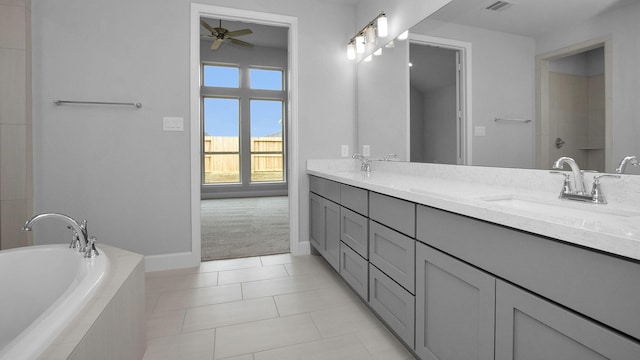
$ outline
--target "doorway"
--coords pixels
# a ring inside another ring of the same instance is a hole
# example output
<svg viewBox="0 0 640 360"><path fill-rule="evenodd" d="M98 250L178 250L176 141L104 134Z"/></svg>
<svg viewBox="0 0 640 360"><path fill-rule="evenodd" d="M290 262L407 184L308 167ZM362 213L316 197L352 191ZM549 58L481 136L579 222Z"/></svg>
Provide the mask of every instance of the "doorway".
<svg viewBox="0 0 640 360"><path fill-rule="evenodd" d="M611 78L610 39L597 39L557 50L537 57L537 95L536 103L538 120L536 126L536 160L538 168L548 168L558 157L567 156L573 158L584 169L602 172L612 172L614 167L611 157L612 130L611 117Z"/></svg>
<svg viewBox="0 0 640 360"><path fill-rule="evenodd" d="M201 60L202 174L201 233L202 261L277 254L289 252L287 193L287 173L286 120L287 28L216 18L204 18L200 19L201 29L200 54Z"/></svg>
<svg viewBox="0 0 640 360"><path fill-rule="evenodd" d="M410 130L410 161L447 164L470 165L472 150L471 138L467 135L471 120L471 44L454 40L439 38L417 34L410 34L409 58L410 98L409 104Z"/></svg>
<svg viewBox="0 0 640 360"><path fill-rule="evenodd" d="M201 83L201 54L200 43L201 29L200 18L214 18L226 21L234 21L286 28L288 33L287 48L287 62L288 68L286 72L287 100L283 110L285 125L287 129L286 136L282 141L287 150L288 158L284 171L288 174L297 174L299 168L297 157L298 148L297 141L297 35L297 19L293 17L243 10L199 4L191 4L191 93L190 97L191 107L191 144L190 148L191 166L191 230L192 248L185 258L192 266L197 264L201 261L202 249L202 239L201 200L203 181L203 159L202 155L203 137ZM287 177L285 188L288 195L285 201L288 209L289 249L294 255L309 252L299 246L298 236L298 180L296 176ZM227 192L227 198L233 192Z"/></svg>

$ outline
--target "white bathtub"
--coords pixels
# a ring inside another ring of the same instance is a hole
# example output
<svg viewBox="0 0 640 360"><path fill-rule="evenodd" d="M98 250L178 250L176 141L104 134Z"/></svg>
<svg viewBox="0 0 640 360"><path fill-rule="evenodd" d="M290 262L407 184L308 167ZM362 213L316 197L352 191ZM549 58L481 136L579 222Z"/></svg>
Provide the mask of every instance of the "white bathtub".
<svg viewBox="0 0 640 360"><path fill-rule="evenodd" d="M43 245L0 251L0 359L33 359L41 354L87 303L91 302L91 297L109 269L109 259L103 254L91 259L86 259L80 254L68 248L68 245Z"/></svg>

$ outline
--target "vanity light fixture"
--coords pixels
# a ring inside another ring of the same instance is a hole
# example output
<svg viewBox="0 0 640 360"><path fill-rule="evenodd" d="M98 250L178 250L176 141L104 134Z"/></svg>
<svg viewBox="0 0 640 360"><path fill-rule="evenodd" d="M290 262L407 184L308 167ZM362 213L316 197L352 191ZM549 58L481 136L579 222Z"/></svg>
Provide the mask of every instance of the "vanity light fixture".
<svg viewBox="0 0 640 360"><path fill-rule="evenodd" d="M347 59L352 60L356 59L356 54L360 54L364 53L366 49L366 45L371 45L375 44L378 37L384 37L388 36L388 24L386 14L382 12L372 20L350 39L347 46Z"/></svg>
<svg viewBox="0 0 640 360"><path fill-rule="evenodd" d="M378 37L379 37L383 38L388 36L388 24L386 16L383 12L382 14L377 17L377 31Z"/></svg>
<svg viewBox="0 0 640 360"><path fill-rule="evenodd" d="M372 61L372 55L370 55L366 56L363 60L363 61L368 62Z"/></svg>
<svg viewBox="0 0 640 360"><path fill-rule="evenodd" d="M374 27L372 26L368 26L365 31L365 36L367 44L374 44L376 40L376 31Z"/></svg>
<svg viewBox="0 0 640 360"><path fill-rule="evenodd" d="M355 44L352 42L347 45L347 59L350 60L354 60L356 57L356 51Z"/></svg>
<svg viewBox="0 0 640 360"><path fill-rule="evenodd" d="M356 53L360 54L365 52L365 38L363 35L359 35L355 37L355 45Z"/></svg>
<svg viewBox="0 0 640 360"><path fill-rule="evenodd" d="M405 30L404 32L400 34L397 38L399 40L405 40L407 39L409 34L408 30Z"/></svg>
<svg viewBox="0 0 640 360"><path fill-rule="evenodd" d="M382 48L378 48L373 54L373 55L378 56L382 55Z"/></svg>

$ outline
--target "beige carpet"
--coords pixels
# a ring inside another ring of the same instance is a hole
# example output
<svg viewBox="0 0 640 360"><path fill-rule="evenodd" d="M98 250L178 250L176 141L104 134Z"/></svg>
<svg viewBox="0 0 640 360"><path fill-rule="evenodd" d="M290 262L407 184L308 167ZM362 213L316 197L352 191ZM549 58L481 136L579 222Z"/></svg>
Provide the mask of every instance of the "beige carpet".
<svg viewBox="0 0 640 360"><path fill-rule="evenodd" d="M201 231L202 261L265 255L284 253L289 252L289 228L288 197L283 196L279 197L268 197L201 200Z"/></svg>

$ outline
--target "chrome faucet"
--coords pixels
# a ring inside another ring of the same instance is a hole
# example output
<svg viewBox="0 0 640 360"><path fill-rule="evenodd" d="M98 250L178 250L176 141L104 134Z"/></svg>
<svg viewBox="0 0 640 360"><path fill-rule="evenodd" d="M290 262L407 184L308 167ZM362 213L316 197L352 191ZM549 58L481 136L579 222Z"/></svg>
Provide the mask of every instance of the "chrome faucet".
<svg viewBox="0 0 640 360"><path fill-rule="evenodd" d="M370 160L358 153L354 153L352 157L352 158L361 160L361 171L369 173L371 170L371 166L369 161Z"/></svg>
<svg viewBox="0 0 640 360"><path fill-rule="evenodd" d="M391 158L398 158L398 154L392 153L388 153L384 160L385 161L391 161Z"/></svg>
<svg viewBox="0 0 640 360"><path fill-rule="evenodd" d="M586 193L585 189L583 173L579 168L576 162L572 158L566 157L562 157L554 162L553 169L558 170L562 170L565 163L570 165L573 176L573 183L570 179L570 175L560 171L551 171L551 173L556 173L564 175L563 187L558 198L563 199L575 200L595 203L596 204L606 204L607 202L601 187L600 178L607 177L612 177L619 178L619 175L606 174L596 175L593 178L593 185L590 193Z"/></svg>
<svg viewBox="0 0 640 360"><path fill-rule="evenodd" d="M32 227L34 223L42 219L49 218L54 218L62 220L68 223L70 229L73 230L73 234L72 241L70 245L71 248L77 248L79 252L84 252L86 257L92 257L99 254L95 247L96 238L88 236L87 223L86 219L79 223L74 219L66 215L57 213L43 213L34 216L25 222L22 228L23 231L32 231Z"/></svg>
<svg viewBox="0 0 640 360"><path fill-rule="evenodd" d="M616 173L620 174L624 173L625 169L627 165L636 166L640 166L640 164L636 156L627 156L623 158L619 164L619 165L615 170Z"/></svg>
<svg viewBox="0 0 640 360"><path fill-rule="evenodd" d="M570 166L573 176L573 180L572 182L573 186L569 186L568 190L575 194L580 195L585 194L585 188L583 174L575 160L569 157L561 157L554 162L552 168L556 170L562 170L565 164L567 164Z"/></svg>

